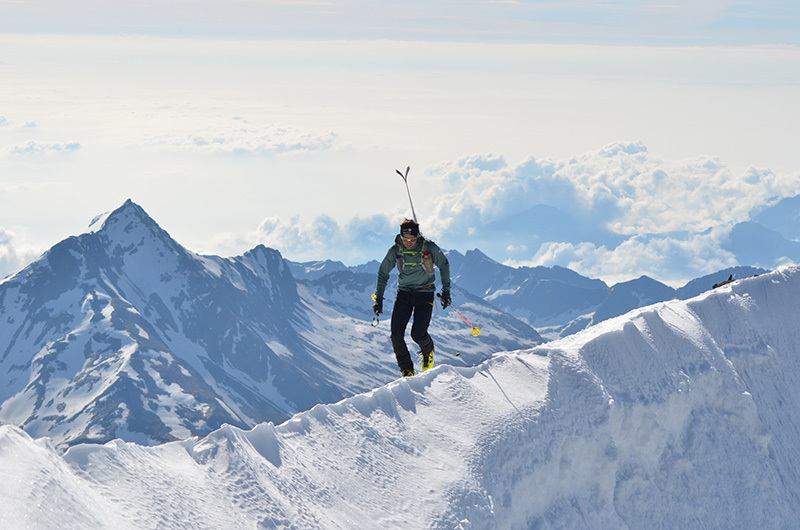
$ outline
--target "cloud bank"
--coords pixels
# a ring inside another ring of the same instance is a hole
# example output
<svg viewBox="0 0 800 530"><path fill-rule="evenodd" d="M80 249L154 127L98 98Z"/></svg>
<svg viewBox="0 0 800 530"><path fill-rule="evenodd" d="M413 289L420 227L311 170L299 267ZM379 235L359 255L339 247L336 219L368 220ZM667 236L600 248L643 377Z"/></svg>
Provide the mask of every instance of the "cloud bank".
<svg viewBox="0 0 800 530"><path fill-rule="evenodd" d="M415 175L411 189L424 234L445 248L464 252L477 247L496 260L515 266L563 266L612 284L645 275L676 286L698 276L736 265L776 266L789 258L777 258L774 263L740 262L746 254L735 250L747 245L748 233L762 240L780 236L763 227L755 231L742 229L743 224L780 198L800 195L800 173L785 174L752 167L736 175L717 159L708 157L666 161L652 154L642 142L619 142L564 160L530 158L511 166L499 155L471 156L436 165ZM262 243L278 250L296 262L335 259L353 265L381 259L393 242L400 221L411 213L404 196L402 207L370 212L362 211L343 222L323 213L316 216L268 216L246 234L218 233L208 238L199 252L233 255ZM10 230L0 228L0 276L12 273L39 254L26 246L23 239ZM765 247L795 249L800 243L783 241Z"/></svg>
<svg viewBox="0 0 800 530"><path fill-rule="evenodd" d="M498 155L472 156L434 166L418 177L416 189L428 189L417 208L424 233L446 248L464 251L478 247L495 259L513 265L560 265L613 283L646 275L678 285L688 279L737 264L736 255L725 248L734 224L750 220L750 212L780 198L800 194L800 174L778 174L766 169L751 168L740 174L734 174L716 158L702 157L683 160L663 160L651 154L642 142L618 142L566 160L529 159L511 167ZM353 263L359 257L380 259L390 244L402 214L391 212L351 221L343 226L325 215L307 223L300 219L269 218L250 236L294 256L310 259L335 258Z"/></svg>

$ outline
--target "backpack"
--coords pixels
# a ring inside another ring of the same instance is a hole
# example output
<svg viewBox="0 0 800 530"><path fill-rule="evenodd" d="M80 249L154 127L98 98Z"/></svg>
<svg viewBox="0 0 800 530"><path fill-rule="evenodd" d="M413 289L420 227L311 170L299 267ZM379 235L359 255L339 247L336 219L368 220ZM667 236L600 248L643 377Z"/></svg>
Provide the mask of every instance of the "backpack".
<svg viewBox="0 0 800 530"><path fill-rule="evenodd" d="M427 274L432 275L434 274L434 266L431 253L430 254L428 241L423 238L422 255L421 263L424 270ZM397 244L396 262L399 273L403 273L405 263L404 252L401 244Z"/></svg>

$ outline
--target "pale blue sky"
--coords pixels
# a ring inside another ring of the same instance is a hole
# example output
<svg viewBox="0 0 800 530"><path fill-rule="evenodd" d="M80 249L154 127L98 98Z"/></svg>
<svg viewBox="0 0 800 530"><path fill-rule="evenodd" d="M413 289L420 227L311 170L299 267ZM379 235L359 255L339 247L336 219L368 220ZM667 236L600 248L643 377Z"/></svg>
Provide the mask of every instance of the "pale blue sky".
<svg viewBox="0 0 800 530"><path fill-rule="evenodd" d="M613 142L641 142L648 149L643 172L668 167L679 180L693 181L692 161L714 159L729 174L728 200L757 201L766 193L800 193L792 187L800 169L797 124L800 119L800 62L798 8L788 2L469 2L135 2L37 2L0 0L0 276L14 271L63 238L82 232L94 216L133 198L185 247L230 256L265 241L293 259L332 258L357 263L383 254L382 243L364 243L372 231L390 238L393 220L409 213L404 189L393 169L412 165L411 187L423 226L446 248L471 249L469 238L456 237L527 204L504 204L497 192L529 157L565 165L574 157L589 157L580 171L606 175L604 186L621 186L598 152ZM585 247L580 250L559 248L560 252L518 247L494 258L516 262L571 265L585 273L612 280L649 272L665 275L659 251L635 249L640 266L618 251ZM627 206L623 216L601 220L625 229L653 230L652 218L662 215L648 208ZM756 192L743 186L751 166L777 175ZM716 210L692 222L693 228L735 221L736 217ZM474 185L455 189L457 171L478 171L485 169ZM463 203L480 212L479 218L458 216ZM645 194L611 192L622 203ZM614 160L619 172L627 162Z"/></svg>
<svg viewBox="0 0 800 530"><path fill-rule="evenodd" d="M223 3L206 0L168 0L156 3L123 1L79 0L66 3L53 0L1 0L3 14L0 31L112 34L129 33L158 35L219 36L239 38L321 40L381 39L439 41L670 45L705 45L800 44L800 7L794 1L674 0L661 1L513 0L424 0L420 1L314 0L231 0Z"/></svg>

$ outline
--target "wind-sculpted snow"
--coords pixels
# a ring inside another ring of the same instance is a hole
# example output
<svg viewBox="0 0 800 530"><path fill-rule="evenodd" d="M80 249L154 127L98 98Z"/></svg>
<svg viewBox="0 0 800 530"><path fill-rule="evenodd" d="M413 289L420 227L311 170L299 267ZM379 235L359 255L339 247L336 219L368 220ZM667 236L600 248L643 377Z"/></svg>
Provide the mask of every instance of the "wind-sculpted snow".
<svg viewBox="0 0 800 530"><path fill-rule="evenodd" d="M277 427L265 423L247 432L228 425L206 437L149 448L116 440L105 445L75 445L60 459L47 444L31 440L22 431L8 426L0 428L0 442L7 446L36 447L24 468L14 474L21 482L39 469L53 468L57 484L43 486L27 482L10 497L17 501L10 511L0 515L0 524L24 515L26 503L33 499L41 505L26 517L34 527L47 527L57 523L80 527L125 522L122 527L220 528L275 527L308 528L419 528L448 515L444 511L452 502L461 502L464 487L481 496L480 483L471 475L477 443L491 444L494 437L534 414L546 394L547 359L538 355L507 355L499 357L479 368L440 367L413 379L405 379L332 405L319 405ZM83 513L81 507L87 496L104 499L103 503ZM476 516L489 517L481 507ZM0 461L10 454L3 450ZM107 509L105 520L99 511Z"/></svg>
<svg viewBox="0 0 800 530"><path fill-rule="evenodd" d="M319 405L277 426L267 423L248 430L226 426L207 436L150 447L120 441L71 447L62 458L46 441L32 439L16 427L0 427L0 468L6 473L0 491L8 506L0 514L0 527L24 520L29 527L202 528L763 528L796 528L800 497L800 388L796 383L800 368L800 268L790 268L729 284L691 300L660 303L611 319L568 338L529 350L500 353L475 368L441 365L417 377L400 380L331 405Z"/></svg>

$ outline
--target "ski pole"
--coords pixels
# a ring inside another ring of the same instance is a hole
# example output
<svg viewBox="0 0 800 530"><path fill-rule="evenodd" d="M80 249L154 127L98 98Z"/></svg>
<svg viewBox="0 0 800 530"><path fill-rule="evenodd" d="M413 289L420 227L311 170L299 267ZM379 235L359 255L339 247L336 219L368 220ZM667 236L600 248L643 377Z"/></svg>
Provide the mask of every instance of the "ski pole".
<svg viewBox="0 0 800 530"><path fill-rule="evenodd" d="M404 174L397 170L396 171L403 179L405 183L412 211L412 215L415 222L418 222L415 212L414 208L413 203L407 181L407 177L410 170L410 166L408 166Z"/></svg>
<svg viewBox="0 0 800 530"><path fill-rule="evenodd" d="M372 327L376 327L378 326L380 321L379 318L379 313L376 312L378 311L375 311L372 322ZM373 301L377 301L377 297L375 292L371 296Z"/></svg>
<svg viewBox="0 0 800 530"><path fill-rule="evenodd" d="M450 307L466 324L472 328L472 336L477 337L482 333L479 327L474 326L466 320L466 318L462 315L454 308L452 304L447 307ZM441 294L437 292L437 297L441 298Z"/></svg>

